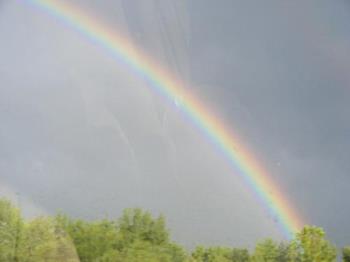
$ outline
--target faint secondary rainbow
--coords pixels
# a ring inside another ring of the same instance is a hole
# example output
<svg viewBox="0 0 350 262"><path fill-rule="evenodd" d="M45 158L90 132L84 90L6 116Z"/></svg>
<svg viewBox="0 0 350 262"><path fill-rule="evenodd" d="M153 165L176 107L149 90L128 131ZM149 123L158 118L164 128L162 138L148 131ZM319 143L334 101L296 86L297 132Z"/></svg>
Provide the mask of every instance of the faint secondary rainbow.
<svg viewBox="0 0 350 262"><path fill-rule="evenodd" d="M242 145L237 137L227 128L195 97L186 89L184 84L173 76L143 52L135 47L128 38L100 23L97 20L83 12L76 6L57 0L20 0L25 2L30 3L61 20L72 28L76 30L96 44L102 47L121 62L125 64L138 75L146 79L150 82L153 89L162 96L166 98L170 101L180 101L179 106L180 110L221 150L233 166L253 190L255 194L272 215L278 219L278 224L285 234L287 238L291 238L297 230L301 228L302 224L301 220L285 197L263 169L258 164L251 153Z"/></svg>

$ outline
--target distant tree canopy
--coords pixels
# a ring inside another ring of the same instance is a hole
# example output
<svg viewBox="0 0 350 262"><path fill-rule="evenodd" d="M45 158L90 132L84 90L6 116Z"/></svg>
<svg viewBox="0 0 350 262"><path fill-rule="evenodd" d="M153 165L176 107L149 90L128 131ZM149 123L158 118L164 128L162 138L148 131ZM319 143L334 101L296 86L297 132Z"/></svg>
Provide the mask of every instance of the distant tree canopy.
<svg viewBox="0 0 350 262"><path fill-rule="evenodd" d="M250 258L249 253L247 249L232 248L224 247L213 247L205 248L200 246L195 249L195 250L190 257L194 260L191 261L202 261L209 262L220 261L224 262L228 261L245 262L250 261Z"/></svg>
<svg viewBox="0 0 350 262"><path fill-rule="evenodd" d="M10 261L17 256L19 237L21 236L19 235L22 230L23 225L23 221L20 215L20 211L11 204L8 200L2 199L0 202L0 261Z"/></svg>
<svg viewBox="0 0 350 262"><path fill-rule="evenodd" d="M12 205L8 200L0 199L0 261L9 262L23 262L60 261L69 261L67 262L79 261L79 258L74 246L66 232L59 227L54 218L46 217L40 217L28 222L24 221L19 210Z"/></svg>
<svg viewBox="0 0 350 262"><path fill-rule="evenodd" d="M346 262L350 262L350 245L349 247L345 247L342 249L342 253L343 261Z"/></svg>
<svg viewBox="0 0 350 262"><path fill-rule="evenodd" d="M0 262L54 262L62 261L75 262L79 261L86 262L230 262L329 262L336 261L336 248L326 240L324 231L320 228L307 226L297 233L292 241L279 243L269 239L258 242L251 252L246 248L223 247L219 246L213 247L197 246L191 253L186 251L182 246L171 241L163 216L154 217L148 212L138 209L126 209L118 220L103 219L96 221L88 221L71 218L63 214L59 214L54 217L39 217L27 222L23 219L19 210L6 199L0 199ZM342 252L343 261L350 262L350 247L343 247Z"/></svg>
<svg viewBox="0 0 350 262"><path fill-rule="evenodd" d="M157 218L153 218L150 213L142 211L141 209L126 209L120 219L115 221L108 220L104 220L93 222L89 222L81 220L75 220L63 215L56 216L56 221L68 234L71 238L79 255L80 261L185 261L186 255L185 251L179 246L169 241L169 233L165 226L165 220L162 215Z"/></svg>
<svg viewBox="0 0 350 262"><path fill-rule="evenodd" d="M311 262L336 261L336 248L329 243L325 238L325 232L320 228L307 226L302 229L302 231L296 234L296 238L292 241L291 246L291 254L294 254L295 260L305 262Z"/></svg>

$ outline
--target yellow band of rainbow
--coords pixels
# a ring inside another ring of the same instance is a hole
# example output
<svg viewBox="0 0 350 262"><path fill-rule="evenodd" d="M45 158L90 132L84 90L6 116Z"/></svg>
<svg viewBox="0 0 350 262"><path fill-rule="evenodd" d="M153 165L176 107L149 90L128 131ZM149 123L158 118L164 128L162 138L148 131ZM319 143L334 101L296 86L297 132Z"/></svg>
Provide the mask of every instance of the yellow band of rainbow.
<svg viewBox="0 0 350 262"><path fill-rule="evenodd" d="M55 0L22 0L31 4L60 19L83 35L99 45L108 52L120 61L124 63L138 75L142 76L152 83L152 88L170 101L181 101L178 106L183 113L221 150L234 168L248 184L259 199L273 216L277 218L279 224L285 235L289 240L302 225L301 220L285 197L268 175L258 164L251 153L242 145L237 137L227 128L209 111L207 107L203 104L186 89L182 83L140 50L135 47L128 38L117 32L111 30L83 12L77 7L63 1Z"/></svg>

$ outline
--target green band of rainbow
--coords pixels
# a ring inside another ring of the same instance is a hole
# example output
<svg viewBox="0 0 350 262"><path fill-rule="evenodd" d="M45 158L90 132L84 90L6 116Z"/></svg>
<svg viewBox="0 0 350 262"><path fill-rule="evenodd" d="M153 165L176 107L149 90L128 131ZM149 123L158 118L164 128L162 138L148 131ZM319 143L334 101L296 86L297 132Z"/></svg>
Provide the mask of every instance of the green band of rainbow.
<svg viewBox="0 0 350 262"><path fill-rule="evenodd" d="M137 74L145 78L152 83L152 87L159 93L170 101L180 101L179 106L180 110L198 127L203 131L214 144L220 148L231 164L251 187L255 194L272 215L278 219L278 224L289 240L301 226L301 220L296 214L291 206L267 174L258 164L251 153L240 143L238 138L227 128L199 101L190 92L184 88L184 84L174 77L162 67L141 51L134 47L129 39L118 32L110 30L105 26L93 19L73 5L57 0L24 0L24 2L31 3L63 21L71 27L103 48L120 61L124 63Z"/></svg>

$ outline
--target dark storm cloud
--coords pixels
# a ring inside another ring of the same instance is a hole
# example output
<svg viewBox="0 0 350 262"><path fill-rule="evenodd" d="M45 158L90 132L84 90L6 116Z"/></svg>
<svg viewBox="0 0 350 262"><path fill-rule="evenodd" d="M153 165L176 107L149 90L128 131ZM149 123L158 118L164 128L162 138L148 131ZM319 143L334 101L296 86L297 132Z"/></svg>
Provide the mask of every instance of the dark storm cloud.
<svg viewBox="0 0 350 262"><path fill-rule="evenodd" d="M193 25L193 38L198 40L193 43L195 79L209 86L208 93L219 109L225 113L229 122L246 134L247 140L264 159L276 181L288 188L289 194L309 223L323 225L335 240L344 243L349 232L344 233L340 228L346 228L346 221L350 215L344 208L346 204L345 196L350 179L349 175L350 167L348 160L349 148L350 125L346 118L350 112L349 93L349 77L347 73L350 65L349 45L350 37L346 26L349 21L349 6L341 2L313 1L295 1L291 2L269 1L260 2L238 1L222 1L218 4L208 1L203 9L198 10L198 5L192 4L192 13L196 15L197 25ZM242 112L249 112L242 118ZM239 99L239 107L235 104Z"/></svg>

